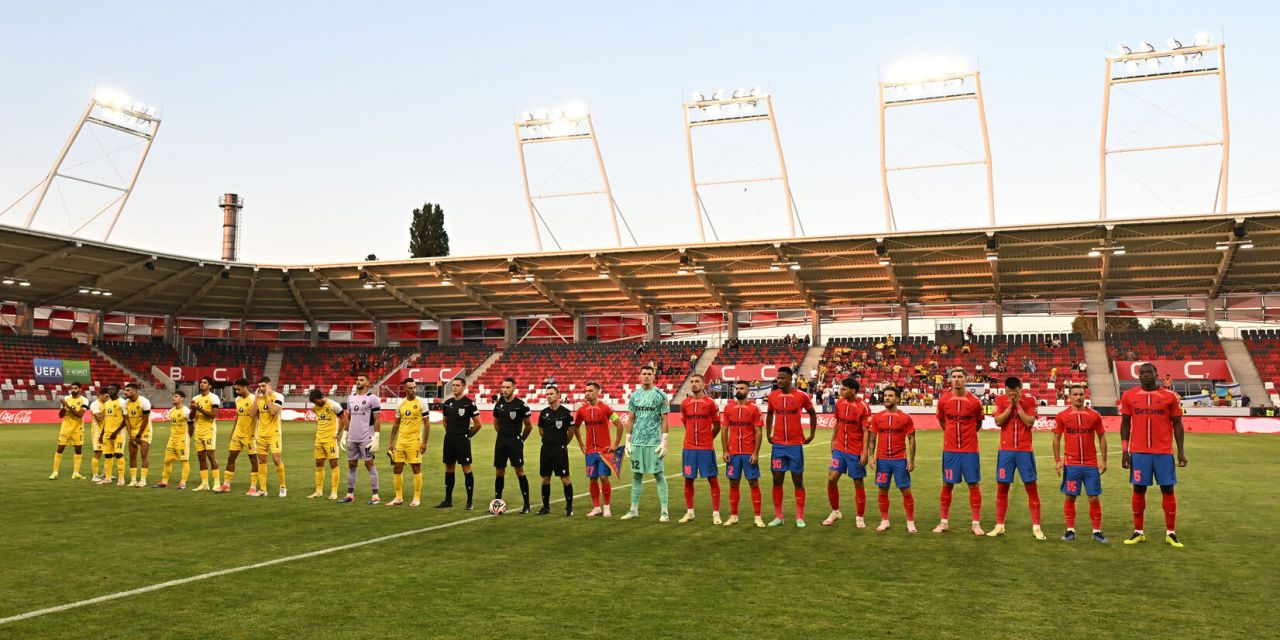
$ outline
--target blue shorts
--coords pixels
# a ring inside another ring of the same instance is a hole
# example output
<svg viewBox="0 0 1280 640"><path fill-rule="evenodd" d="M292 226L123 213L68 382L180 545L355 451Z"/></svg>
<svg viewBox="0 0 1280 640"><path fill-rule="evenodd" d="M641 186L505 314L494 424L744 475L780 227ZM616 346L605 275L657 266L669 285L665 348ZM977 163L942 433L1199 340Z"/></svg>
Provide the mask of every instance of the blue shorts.
<svg viewBox="0 0 1280 640"><path fill-rule="evenodd" d="M1036 482L1037 478L1036 463L1034 453L1026 451L1010 451L1000 450L997 456L997 483L1013 483L1015 468L1023 483Z"/></svg>
<svg viewBox="0 0 1280 640"><path fill-rule="evenodd" d="M775 473L783 473L788 471L796 473L804 473L804 454L802 445L789 445L773 444L771 452L771 471Z"/></svg>
<svg viewBox="0 0 1280 640"><path fill-rule="evenodd" d="M612 475L610 467L604 460L603 454L599 453L587 453L585 457L586 469L587 478L608 477Z"/></svg>
<svg viewBox="0 0 1280 640"><path fill-rule="evenodd" d="M848 453L837 450L833 450L831 454L831 461L829 467L829 471L846 474L853 479L862 479L866 477L866 473L865 466L861 464L861 456Z"/></svg>
<svg viewBox="0 0 1280 640"><path fill-rule="evenodd" d="M942 457L943 482L947 484L954 484L962 482L971 483L977 483L981 481L979 453L973 452L948 452L944 451Z"/></svg>
<svg viewBox="0 0 1280 640"><path fill-rule="evenodd" d="M1131 453L1130 480L1132 485L1149 486L1155 484L1162 486L1169 486L1177 484L1175 457L1171 454Z"/></svg>
<svg viewBox="0 0 1280 640"><path fill-rule="evenodd" d="M700 450L684 449L682 453L682 470L685 478L694 479L699 477L710 478L718 475L717 461L714 450Z"/></svg>
<svg viewBox="0 0 1280 640"><path fill-rule="evenodd" d="M726 469L726 475L731 480L738 480L744 476L748 480L757 480L760 476L760 471L757 463L750 463L751 456L746 454L736 454L731 456Z"/></svg>
<svg viewBox="0 0 1280 640"><path fill-rule="evenodd" d="M1062 485L1061 489L1063 494L1070 496L1079 496L1082 488L1088 496L1099 496L1102 491L1100 476L1098 468L1093 466L1086 466L1073 465L1064 467Z"/></svg>
<svg viewBox="0 0 1280 640"><path fill-rule="evenodd" d="M907 467L907 461L903 458L896 459L878 459L876 463L875 486L885 488L889 487L890 476L898 488L903 490L911 487L911 479Z"/></svg>

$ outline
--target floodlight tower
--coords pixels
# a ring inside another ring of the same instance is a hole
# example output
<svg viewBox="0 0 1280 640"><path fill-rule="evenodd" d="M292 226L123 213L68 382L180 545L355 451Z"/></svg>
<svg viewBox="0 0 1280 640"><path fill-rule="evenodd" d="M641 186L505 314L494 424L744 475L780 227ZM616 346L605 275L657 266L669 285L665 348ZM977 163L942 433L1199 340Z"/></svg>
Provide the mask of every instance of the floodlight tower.
<svg viewBox="0 0 1280 640"><path fill-rule="evenodd" d="M114 205L115 211L103 239L108 240L136 183L159 128L161 121L154 106L132 101L124 93L102 88L91 99L56 159L52 168L40 185L39 193L23 225L29 229L55 178L63 178L120 192L118 196L90 217L71 233L77 233ZM125 186L113 185L61 173L62 165L85 125L94 125L121 132L145 141L141 154L130 177Z"/></svg>
<svg viewBox="0 0 1280 640"><path fill-rule="evenodd" d="M750 90L739 88L726 98L723 90L716 90L710 94L694 92L691 101L683 104L685 133L691 186L700 241L706 241L704 219L706 213L698 187L706 186L781 181L785 198L785 210L790 236L796 237L796 225L799 215L795 205L778 131L771 95L758 86ZM696 176L693 146L692 129L696 127L741 123L765 120L769 123L779 167L778 175L699 182Z"/></svg>
<svg viewBox="0 0 1280 640"><path fill-rule="evenodd" d="M610 208L612 228L616 246L622 246L618 221L620 213L614 199L591 117L585 106L578 102L554 110L539 109L533 112L525 111L514 124L525 196L538 251L543 249L539 221L541 215L535 204L535 200L557 198L604 195ZM531 193L524 147L530 143L589 141L594 151L602 182L602 189L584 191L535 194Z"/></svg>
<svg viewBox="0 0 1280 640"><path fill-rule="evenodd" d="M1108 214L1107 165L1108 156L1115 154L1161 151L1213 146L1221 146L1221 160L1214 202L1215 211L1225 213L1228 209L1229 124L1226 87L1224 44L1210 44L1210 37L1204 33L1195 35L1190 46L1174 38L1167 39L1168 49L1158 50L1148 42L1142 42L1137 48L1124 45L1119 46L1120 54L1106 57L1106 67L1100 148L1100 197L1099 218L1105 220ZM1136 147L1112 148L1108 147L1108 130L1112 86L1133 83L1201 76L1216 75L1218 80L1221 126L1221 138L1205 141Z"/></svg>
<svg viewBox="0 0 1280 640"><path fill-rule="evenodd" d="M981 165L985 166L987 199L988 225L995 226L995 212L992 164L986 117L979 70L961 71L967 64L957 60L927 60L898 65L890 70L890 80L879 82L879 127L880 161L886 230L893 231L896 227L888 179L891 172ZM887 165L886 150L886 112L892 108L901 108L964 100L975 100L977 107L977 114L983 148L981 158L972 160L892 166Z"/></svg>

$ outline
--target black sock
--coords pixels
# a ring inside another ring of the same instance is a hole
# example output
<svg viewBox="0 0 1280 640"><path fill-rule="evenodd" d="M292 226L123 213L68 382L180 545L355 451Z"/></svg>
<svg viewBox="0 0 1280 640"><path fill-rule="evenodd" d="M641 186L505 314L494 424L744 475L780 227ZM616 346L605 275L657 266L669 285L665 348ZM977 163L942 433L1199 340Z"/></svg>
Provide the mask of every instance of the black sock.
<svg viewBox="0 0 1280 640"><path fill-rule="evenodd" d="M474 475L470 472L466 472L464 475L464 480L467 497L467 502L470 503L473 501L474 484Z"/></svg>
<svg viewBox="0 0 1280 640"><path fill-rule="evenodd" d="M572 483L564 485L563 490L566 503L566 511L572 511L573 507L573 500L574 492Z"/></svg>
<svg viewBox="0 0 1280 640"><path fill-rule="evenodd" d="M505 476L497 476L495 479L495 499L501 499L504 487L505 481Z"/></svg>
<svg viewBox="0 0 1280 640"><path fill-rule="evenodd" d="M543 507L549 509L549 504L550 498L551 488L549 484L545 484L541 486L541 494L543 505Z"/></svg>
<svg viewBox="0 0 1280 640"><path fill-rule="evenodd" d="M519 483L524 505L527 509L530 503L529 484L527 476L519 476Z"/></svg>
<svg viewBox="0 0 1280 640"><path fill-rule="evenodd" d="M456 474L453 472L445 472L445 502L451 503L453 491L455 484Z"/></svg>

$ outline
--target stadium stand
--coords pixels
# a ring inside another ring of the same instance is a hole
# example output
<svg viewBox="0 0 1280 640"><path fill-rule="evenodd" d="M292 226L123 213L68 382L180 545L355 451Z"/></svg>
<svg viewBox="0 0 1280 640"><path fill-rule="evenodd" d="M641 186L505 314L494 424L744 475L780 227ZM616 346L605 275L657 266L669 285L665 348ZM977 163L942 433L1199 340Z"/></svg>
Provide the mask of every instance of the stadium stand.
<svg viewBox="0 0 1280 640"><path fill-rule="evenodd" d="M267 347L254 345L230 345L215 343L205 343L190 346L196 358L196 364L202 366L245 367L249 381L255 381L263 375L267 358L269 351Z"/></svg>
<svg viewBox="0 0 1280 640"><path fill-rule="evenodd" d="M136 373L153 382L156 388L163 388L163 384L151 374L152 365L162 367L180 363L180 357L174 348L166 343L153 341L144 342L104 341L97 341L96 345L99 349Z"/></svg>
<svg viewBox="0 0 1280 640"><path fill-rule="evenodd" d="M286 395L306 393L310 388L320 388L328 393L346 393L357 374L366 374L374 383L417 351L412 347L392 347L308 346L304 347L285 347L283 355L283 363L280 374L279 390Z"/></svg>
<svg viewBox="0 0 1280 640"><path fill-rule="evenodd" d="M672 397L691 371L690 357L700 355L707 343L700 341L675 342L619 342L600 344L517 345L510 348L484 372L473 388L478 401L486 401L499 392L503 377L514 377L517 382L517 394L531 404L545 401L544 386L554 379L568 403L582 402L586 382L594 380L601 385L601 397L612 403L625 403L631 391L638 386L638 369L645 364L662 365L654 383Z"/></svg>
<svg viewBox="0 0 1280 640"><path fill-rule="evenodd" d="M1280 334L1274 329L1243 331L1241 336L1261 379L1271 405L1280 405L1280 396L1277 392L1277 388L1280 384Z"/></svg>
<svg viewBox="0 0 1280 640"><path fill-rule="evenodd" d="M92 388L97 389L108 383L122 384L129 381L126 373L97 355L85 344L72 339L0 334L0 398L12 399L52 401L66 391L66 385L59 384L47 385L35 383L33 372L33 359L38 358L89 361Z"/></svg>
<svg viewBox="0 0 1280 640"><path fill-rule="evenodd" d="M721 347L714 364L721 365L746 364L766 364L778 366L798 365L803 359L809 345L807 339L748 339L744 340L728 341Z"/></svg>
<svg viewBox="0 0 1280 640"><path fill-rule="evenodd" d="M1108 333L1106 337L1108 356L1111 361L1150 360L1222 359L1226 357L1217 334L1213 332L1203 331L1159 331L1155 332L1138 332Z"/></svg>

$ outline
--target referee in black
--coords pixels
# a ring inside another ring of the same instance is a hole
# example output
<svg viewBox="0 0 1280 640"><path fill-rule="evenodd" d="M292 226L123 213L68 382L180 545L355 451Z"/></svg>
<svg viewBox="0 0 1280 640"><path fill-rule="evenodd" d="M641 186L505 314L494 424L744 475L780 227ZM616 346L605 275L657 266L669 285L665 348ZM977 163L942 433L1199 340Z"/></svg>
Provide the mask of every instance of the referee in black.
<svg viewBox="0 0 1280 640"><path fill-rule="evenodd" d="M445 423L445 432L443 448L443 463L445 467L445 499L435 507L444 508L453 507L452 498L456 477L455 473L456 465L460 464L463 470L466 493L466 510L473 510L474 475L472 469L471 439L482 427L477 407L471 398L464 395L465 381L461 378L455 378L450 382L451 396L441 405Z"/></svg>
<svg viewBox="0 0 1280 640"><path fill-rule="evenodd" d="M523 502L522 514L530 513L529 485L524 470L523 446L532 430L531 410L523 400L514 396L515 386L515 378L508 377L502 380L500 397L496 401L493 412L497 434L494 462L495 472L495 499L501 499L504 487L506 467L509 462L514 469L519 481Z"/></svg>
<svg viewBox="0 0 1280 640"><path fill-rule="evenodd" d="M570 518L573 514L573 489L569 472L569 464L567 446L576 433L573 414L561 404L561 396L557 385L548 385L545 390L548 406L539 412L538 429L542 444L540 454L540 466L542 507L537 515L546 515L550 513L551 475L558 476L562 481L566 507L565 515Z"/></svg>

